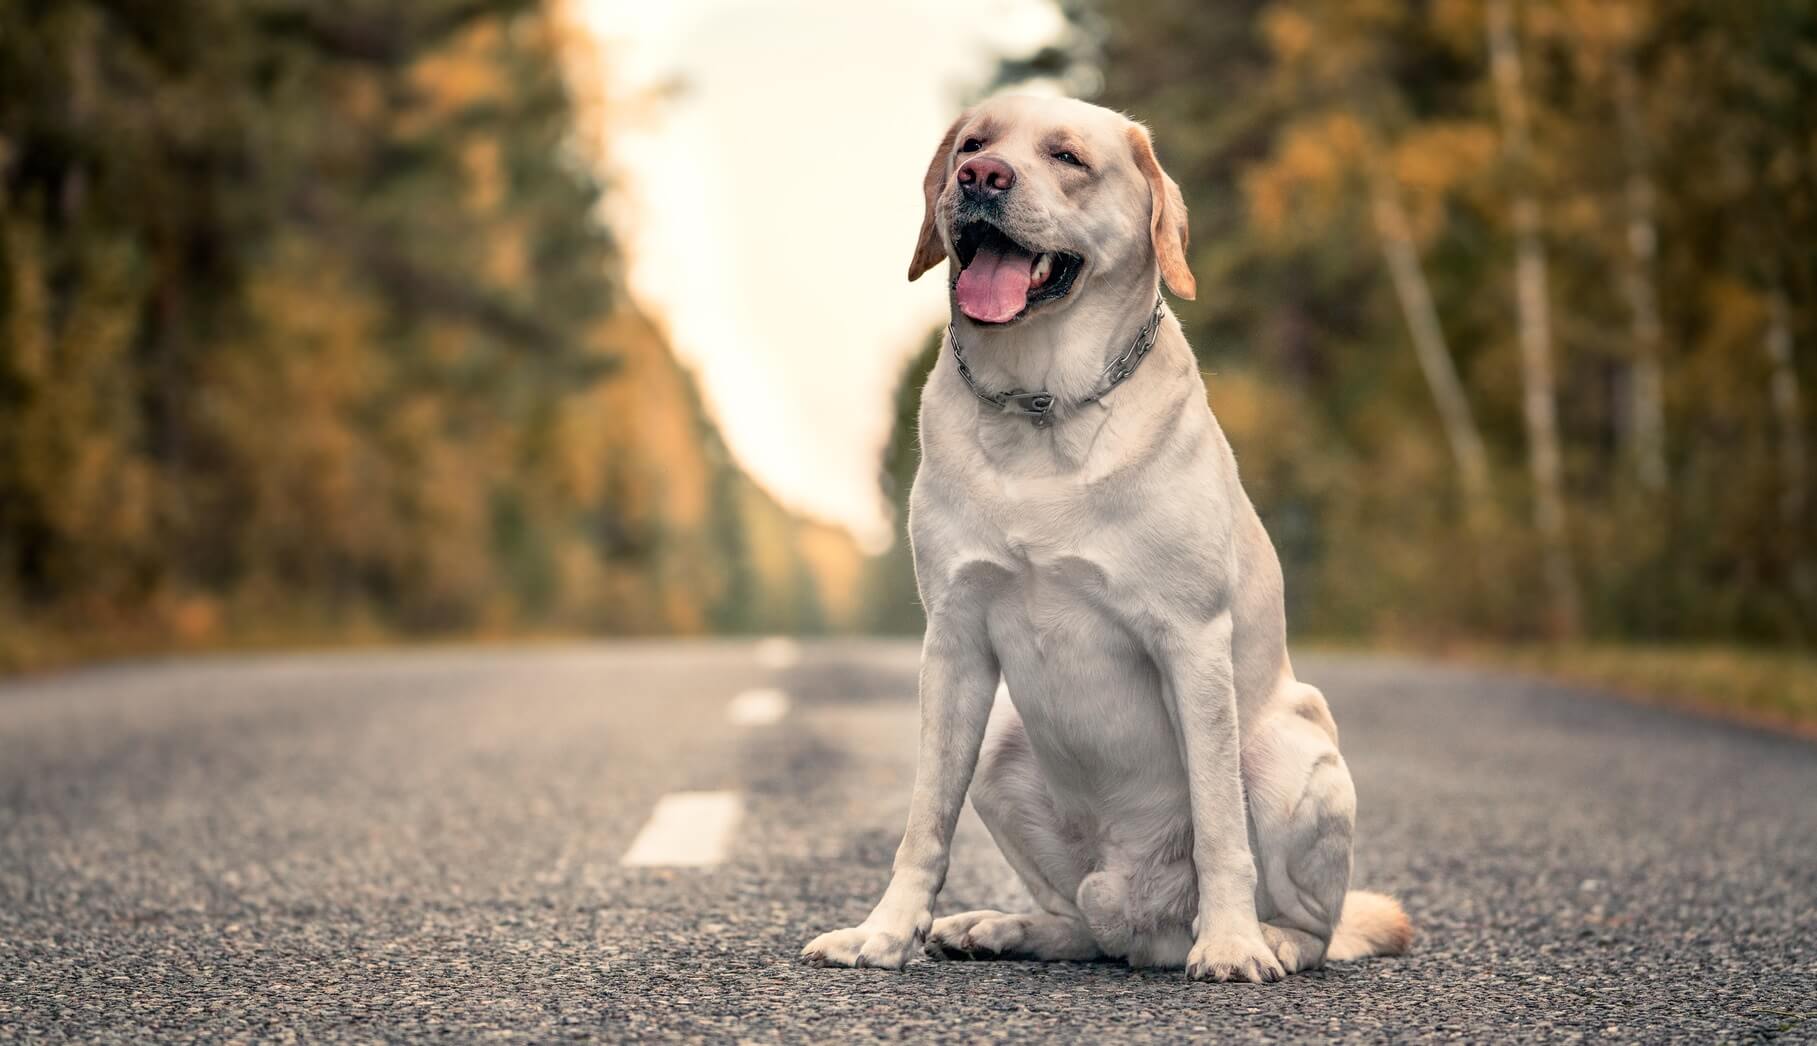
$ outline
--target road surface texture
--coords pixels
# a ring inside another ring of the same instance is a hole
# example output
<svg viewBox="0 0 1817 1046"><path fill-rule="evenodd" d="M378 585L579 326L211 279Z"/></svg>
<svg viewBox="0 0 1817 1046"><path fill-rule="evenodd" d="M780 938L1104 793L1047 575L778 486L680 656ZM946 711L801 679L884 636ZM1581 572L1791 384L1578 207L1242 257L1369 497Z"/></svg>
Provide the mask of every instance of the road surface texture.
<svg viewBox="0 0 1817 1046"><path fill-rule="evenodd" d="M732 641L229 658L119 666L0 685L0 1039L144 1040L448 1038L774 1040L1242 1040L1809 1041L1817 1036L1817 746L1529 681L1396 660L1304 656L1296 666L1330 696L1361 798L1355 884L1398 894L1420 929L1412 955L1349 963L1268 986L1189 984L1178 974L1096 964L915 962L904 972L809 968L795 957L816 932L859 922L882 889L905 811L913 767L915 645L883 641L787 645ZM1014 879L968 811L940 911L1020 904ZM666 795L715 792L718 805L682 808L682 845L711 851L725 828L719 863L665 868L662 837L639 843L653 867L623 863Z"/></svg>

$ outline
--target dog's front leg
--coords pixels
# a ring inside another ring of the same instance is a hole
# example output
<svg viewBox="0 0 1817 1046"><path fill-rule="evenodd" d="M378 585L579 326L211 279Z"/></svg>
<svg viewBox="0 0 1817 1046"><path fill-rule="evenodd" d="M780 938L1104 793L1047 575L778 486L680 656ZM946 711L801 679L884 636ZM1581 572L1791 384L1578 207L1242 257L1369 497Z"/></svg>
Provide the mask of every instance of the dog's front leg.
<svg viewBox="0 0 1817 1046"><path fill-rule="evenodd" d="M1187 974L1192 979L1259 982L1280 980L1284 971L1263 937L1254 904L1257 876L1248 840L1240 763L1240 731L1234 679L1231 613L1226 609L1202 627L1170 638L1159 653L1172 715L1178 731L1187 772L1198 902L1193 945L1187 960Z"/></svg>
<svg viewBox="0 0 1817 1046"><path fill-rule="evenodd" d="M998 665L980 626L946 627L946 623L931 619L922 656L919 689L920 713L919 754L907 825L895 858L892 877L881 901L858 927L824 933L805 946L802 957L819 963L900 969L922 945L932 922L932 907L947 873L951 840L976 765L998 678Z"/></svg>

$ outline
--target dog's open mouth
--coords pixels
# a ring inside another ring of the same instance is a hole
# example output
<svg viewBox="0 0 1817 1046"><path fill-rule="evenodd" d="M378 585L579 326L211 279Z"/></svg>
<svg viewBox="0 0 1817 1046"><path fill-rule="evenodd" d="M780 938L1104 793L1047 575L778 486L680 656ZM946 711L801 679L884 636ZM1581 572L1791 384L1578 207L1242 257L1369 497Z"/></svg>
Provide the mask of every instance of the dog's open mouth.
<svg viewBox="0 0 1817 1046"><path fill-rule="evenodd" d="M1034 252L1024 247L986 221L973 221L963 226L955 243L961 270L955 280L955 297L960 310L975 322L991 324L1009 323L1039 303L1064 297L1084 264L1080 256L1066 252Z"/></svg>

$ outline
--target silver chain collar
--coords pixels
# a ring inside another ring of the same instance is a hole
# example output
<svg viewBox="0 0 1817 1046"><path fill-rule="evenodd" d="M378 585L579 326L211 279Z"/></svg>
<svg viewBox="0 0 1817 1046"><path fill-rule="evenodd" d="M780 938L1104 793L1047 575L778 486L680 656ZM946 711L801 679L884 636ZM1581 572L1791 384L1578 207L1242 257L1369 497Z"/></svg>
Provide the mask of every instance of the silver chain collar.
<svg viewBox="0 0 1817 1046"><path fill-rule="evenodd" d="M1057 398L1047 392L1028 392L1019 389L1001 393L989 393L978 384L965 359L954 323L949 323L948 337L960 376L977 398L1006 412L1027 417L1036 429L1049 427L1053 422ZM1079 401L1079 406L1099 401L1133 373L1152 348L1158 334L1163 303L1158 295L1152 314L1126 350L1108 363L1101 374L1099 388Z"/></svg>

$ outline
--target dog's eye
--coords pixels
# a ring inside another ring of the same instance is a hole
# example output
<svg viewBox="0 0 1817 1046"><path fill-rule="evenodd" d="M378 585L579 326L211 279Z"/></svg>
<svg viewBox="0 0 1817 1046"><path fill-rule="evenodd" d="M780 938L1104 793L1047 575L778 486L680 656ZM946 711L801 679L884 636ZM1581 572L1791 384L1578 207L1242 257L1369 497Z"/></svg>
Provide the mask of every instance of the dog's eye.
<svg viewBox="0 0 1817 1046"><path fill-rule="evenodd" d="M967 138L961 146L959 151L962 153L969 153L976 152L982 149L984 144L983 141L977 138Z"/></svg>
<svg viewBox="0 0 1817 1046"><path fill-rule="evenodd" d="M1063 150L1052 153L1053 158L1069 165L1080 167L1086 166L1073 152Z"/></svg>

